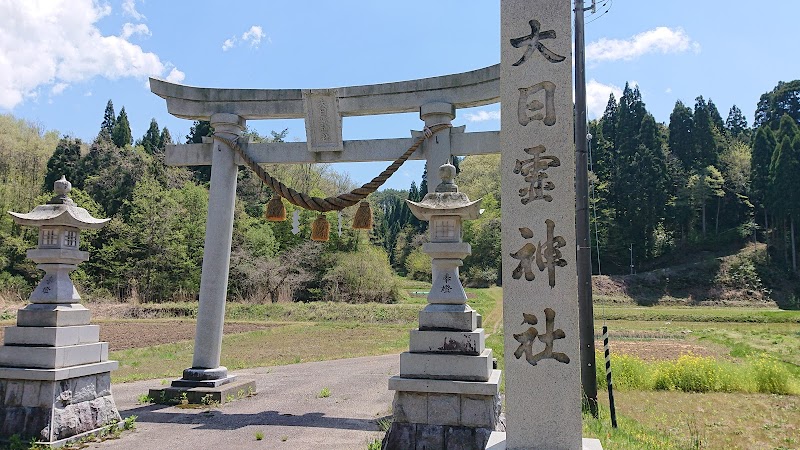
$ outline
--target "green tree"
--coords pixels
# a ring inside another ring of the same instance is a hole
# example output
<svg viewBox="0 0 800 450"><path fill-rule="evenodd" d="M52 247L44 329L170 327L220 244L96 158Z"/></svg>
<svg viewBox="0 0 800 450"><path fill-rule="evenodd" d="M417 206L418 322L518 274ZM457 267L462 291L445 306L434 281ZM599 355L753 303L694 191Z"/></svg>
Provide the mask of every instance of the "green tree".
<svg viewBox="0 0 800 450"><path fill-rule="evenodd" d="M123 148L132 143L132 135L127 114L124 107L120 110L120 113L115 122L111 136L114 143L118 148Z"/></svg>
<svg viewBox="0 0 800 450"><path fill-rule="evenodd" d="M788 114L784 114L780 119L776 134L776 140L782 144L783 138L788 138L791 143L800 132L797 123Z"/></svg>
<svg viewBox="0 0 800 450"><path fill-rule="evenodd" d="M768 125L775 129L783 116L787 114L793 119L796 124L800 124L800 80L795 80L790 82L785 82L781 81L772 91L762 94L759 100L755 114L754 124L754 128L759 128L764 125Z"/></svg>
<svg viewBox="0 0 800 450"><path fill-rule="evenodd" d="M212 136L214 130L209 121L195 121L190 128L189 133L185 137L186 139L185 144L202 143L202 137ZM209 183L211 175L211 166L190 166L188 168L192 173L195 180L201 183Z"/></svg>
<svg viewBox="0 0 800 450"><path fill-rule="evenodd" d="M721 198L724 194L723 187L725 181L720 171L715 166L707 166L702 173L690 176L687 184L691 194L693 203L695 207L700 209L702 214L702 235L706 238L707 228L707 217L706 213L708 201L714 197Z"/></svg>
<svg viewBox="0 0 800 450"><path fill-rule="evenodd" d="M668 146L671 153L680 160L684 168L691 168L697 158L696 151L692 137L694 119L692 110L678 99L670 116L669 127L669 137Z"/></svg>
<svg viewBox="0 0 800 450"><path fill-rule="evenodd" d="M113 103L111 99L109 99L105 109L103 121L102 120L100 131L97 139L111 141L112 135L116 122L115 113Z"/></svg>
<svg viewBox="0 0 800 450"><path fill-rule="evenodd" d="M729 111L729 113L724 126L733 137L739 137L744 134L749 130L747 121L741 110L734 104Z"/></svg>
<svg viewBox="0 0 800 450"><path fill-rule="evenodd" d="M800 216L800 191L795 184L800 177L800 137L795 137L791 142L789 136L784 136L773 158L774 163L770 169L770 178L774 213L779 217L789 220L791 240L792 269L797 272L797 263L795 237L795 218Z"/></svg>
<svg viewBox="0 0 800 450"><path fill-rule="evenodd" d="M772 129L768 126L763 126L757 129L753 143L752 154L750 179L751 183L750 197L762 208L764 216L764 230L768 230L768 218L767 205L769 193L770 180L769 175L772 156L777 146L775 137Z"/></svg>
<svg viewBox="0 0 800 450"><path fill-rule="evenodd" d="M710 97L707 105L710 119L712 124L717 130L721 132L725 130L724 122L718 109Z"/></svg>
<svg viewBox="0 0 800 450"><path fill-rule="evenodd" d="M714 122L711 110L701 95L696 100L693 116L692 137L694 148L694 158L687 167L705 167L718 164L719 144L719 133Z"/></svg>
<svg viewBox="0 0 800 450"><path fill-rule="evenodd" d="M142 145L146 153L151 154L151 155L161 150L161 133L157 122L155 118L152 118L148 129L145 134L136 145Z"/></svg>
<svg viewBox="0 0 800 450"><path fill-rule="evenodd" d="M81 156L81 149L82 143L80 139L68 137L64 136L59 142L47 163L47 169L42 189L45 191L52 191L54 182L64 176L73 183L77 181L79 173L78 167Z"/></svg>
<svg viewBox="0 0 800 450"><path fill-rule="evenodd" d="M163 153L165 150L167 145L171 145L175 143L174 142L169 131L167 127L164 127L162 130L158 140L158 146L159 152Z"/></svg>

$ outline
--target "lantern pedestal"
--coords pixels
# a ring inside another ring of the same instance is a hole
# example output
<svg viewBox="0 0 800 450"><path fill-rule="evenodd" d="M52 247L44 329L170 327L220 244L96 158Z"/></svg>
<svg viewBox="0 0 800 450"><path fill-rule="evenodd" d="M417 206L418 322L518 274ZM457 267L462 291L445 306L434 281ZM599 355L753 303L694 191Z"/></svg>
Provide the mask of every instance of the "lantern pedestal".
<svg viewBox="0 0 800 450"><path fill-rule="evenodd" d="M118 367L117 361L108 361L108 344L99 340L99 326L90 324L90 312L79 303L80 297L69 276L79 263L88 260L88 253L79 250L79 229L98 229L109 219L94 219L85 209L77 207L66 195L71 185L63 178L55 183L58 196L46 205L39 205L29 214L11 213L18 224L34 226L40 229L38 248L27 251L28 257L38 264L37 268L45 271L44 277L30 296L30 304L17 312L17 325L5 328L4 345L0 347L0 438L7 439L15 435L25 441L32 439L43 445L59 446L69 441L115 426L121 419L111 392L110 372Z"/></svg>
<svg viewBox="0 0 800 450"><path fill-rule="evenodd" d="M419 328L411 331L409 351L400 355L400 375L389 379L389 389L395 391L393 406L393 423L385 439L383 448L388 450L415 448L440 449L484 449L492 432L498 428L501 409L499 390L501 372L495 369L491 349L485 348L485 335L479 314L466 304L467 297L459 278L459 267L463 264L462 259L471 254L470 244L461 241L461 224L463 219L477 219L480 200L472 203L452 182L455 172L453 165L445 164L438 173L443 182L420 203L408 202L416 218L430 222L430 243L424 244L423 251L432 257L432 285L427 305L419 314Z"/></svg>

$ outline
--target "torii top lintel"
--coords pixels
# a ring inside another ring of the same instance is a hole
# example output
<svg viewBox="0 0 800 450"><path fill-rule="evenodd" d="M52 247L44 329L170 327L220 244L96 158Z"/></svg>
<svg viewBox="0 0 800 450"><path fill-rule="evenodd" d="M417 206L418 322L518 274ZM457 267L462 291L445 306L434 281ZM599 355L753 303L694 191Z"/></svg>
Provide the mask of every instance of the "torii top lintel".
<svg viewBox="0 0 800 450"><path fill-rule="evenodd" d="M331 96L337 100L338 112L341 117L414 112L418 112L422 105L433 102L451 103L455 109L486 105L499 102L500 90L499 84L500 68L499 64L472 71L435 77L380 84L343 87L331 89L243 89L201 88L172 83L155 78L150 78L150 90L166 100L169 113L177 117L195 120L209 120L214 113L231 113L248 120L302 118L306 117L308 96L318 95Z"/></svg>

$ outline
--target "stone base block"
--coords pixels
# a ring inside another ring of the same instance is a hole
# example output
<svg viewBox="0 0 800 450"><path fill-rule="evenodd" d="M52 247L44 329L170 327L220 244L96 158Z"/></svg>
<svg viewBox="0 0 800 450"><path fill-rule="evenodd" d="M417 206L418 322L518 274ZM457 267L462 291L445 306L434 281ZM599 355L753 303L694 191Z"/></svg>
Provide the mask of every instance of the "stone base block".
<svg viewBox="0 0 800 450"><path fill-rule="evenodd" d="M24 327L58 327L82 325L89 325L91 315L89 310L82 305L77 303L71 304L29 304L25 308L18 310L17 317L17 326Z"/></svg>
<svg viewBox="0 0 800 450"><path fill-rule="evenodd" d="M106 361L108 357L108 343L103 342L66 346L60 347L0 346L0 365L13 367L50 369L76 366Z"/></svg>
<svg viewBox="0 0 800 450"><path fill-rule="evenodd" d="M492 432L488 441L486 444L485 450L506 450L506 432L497 431ZM599 439L587 438L582 438L582 450L603 450L602 445Z"/></svg>
<svg viewBox="0 0 800 450"><path fill-rule="evenodd" d="M121 419L111 393L110 372L103 373L56 381L0 379L0 438L7 438L16 434L24 441L32 438L43 443L50 443L100 429Z"/></svg>
<svg viewBox="0 0 800 450"><path fill-rule="evenodd" d="M214 402L222 404L256 394L256 386L254 380L244 379L238 379L234 381L217 387L175 387L173 381L173 386L150 389L148 394L155 402L165 404L174 404L181 403L185 396L186 401L190 404L208 404Z"/></svg>
<svg viewBox="0 0 800 450"><path fill-rule="evenodd" d="M99 325L83 325L81 326L55 327L24 327L14 326L5 328L4 339L4 345L51 346L58 347L91 343L95 343L99 341Z"/></svg>
<svg viewBox="0 0 800 450"><path fill-rule="evenodd" d="M393 402L393 421L399 423L422 423L434 425L463 426L467 427L496 429L500 423L501 403L499 395L456 394L396 391Z"/></svg>
<svg viewBox="0 0 800 450"><path fill-rule="evenodd" d="M483 329L477 329L473 331L434 331L412 330L410 333L410 351L415 353L419 352L446 353L472 355L480 355L485 348L485 335Z"/></svg>
<svg viewBox="0 0 800 450"><path fill-rule="evenodd" d="M487 381L492 373L493 369L492 349L485 349L479 356L426 353L415 353L405 352L400 355L400 376L406 378L419 378L474 381Z"/></svg>
<svg viewBox="0 0 800 450"><path fill-rule="evenodd" d="M22 368L14 367L0 367L0 379L26 380L47 381L58 381L110 372L118 368L118 361L105 361L103 362L83 365L79 366L54 369Z"/></svg>
<svg viewBox="0 0 800 450"><path fill-rule="evenodd" d="M414 449L439 450L484 450L493 430L481 428L458 427L410 423L393 423L383 441L382 450L405 450Z"/></svg>
<svg viewBox="0 0 800 450"><path fill-rule="evenodd" d="M455 305L429 304L423 310L419 312L419 330L425 331L432 330L443 330L472 331L477 328L477 313L469 306L465 304Z"/></svg>

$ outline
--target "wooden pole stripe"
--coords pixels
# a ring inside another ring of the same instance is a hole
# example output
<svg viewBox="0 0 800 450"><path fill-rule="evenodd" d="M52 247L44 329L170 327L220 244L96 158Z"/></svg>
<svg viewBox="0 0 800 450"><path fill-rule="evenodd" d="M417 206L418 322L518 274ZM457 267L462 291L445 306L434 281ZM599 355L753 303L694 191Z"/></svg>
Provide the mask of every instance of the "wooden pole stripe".
<svg viewBox="0 0 800 450"><path fill-rule="evenodd" d="M608 327L604 325L602 328L603 332L603 340L605 359L607 384L612 428L617 428L617 424L615 406L613 394L610 352L609 342Z"/></svg>

